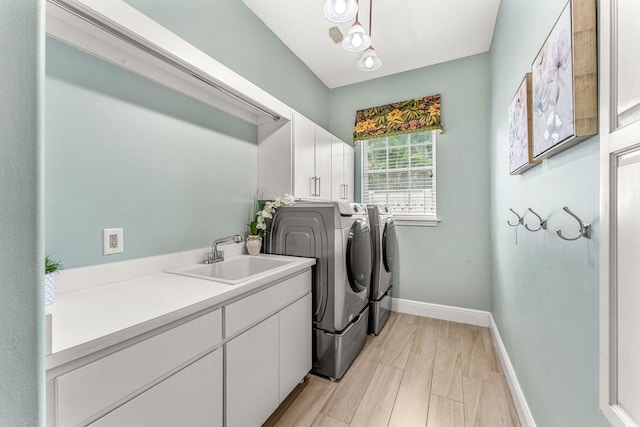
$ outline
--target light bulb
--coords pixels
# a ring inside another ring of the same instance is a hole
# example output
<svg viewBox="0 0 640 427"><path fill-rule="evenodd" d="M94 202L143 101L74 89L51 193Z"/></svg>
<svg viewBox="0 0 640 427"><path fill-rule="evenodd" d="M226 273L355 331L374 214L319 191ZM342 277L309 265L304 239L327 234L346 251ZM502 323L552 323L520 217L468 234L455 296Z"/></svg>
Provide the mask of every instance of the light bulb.
<svg viewBox="0 0 640 427"><path fill-rule="evenodd" d="M351 43L354 48L359 48L362 44L362 38L359 34L355 33L353 37Z"/></svg>
<svg viewBox="0 0 640 427"><path fill-rule="evenodd" d="M331 22L346 22L354 18L358 10L358 5L356 0L324 0L323 7L324 14Z"/></svg>
<svg viewBox="0 0 640 427"><path fill-rule="evenodd" d="M372 68L373 64L373 60L372 57L367 57L364 62L365 67L368 68Z"/></svg>
<svg viewBox="0 0 640 427"><path fill-rule="evenodd" d="M375 50L371 46L368 49L364 51L361 57L356 64L356 68L361 71L369 72L378 70L382 65L382 61L377 54Z"/></svg>
<svg viewBox="0 0 640 427"><path fill-rule="evenodd" d="M349 29L342 42L342 46L346 51L351 52L361 52L368 48L371 44L371 40L369 36L361 25L357 20Z"/></svg>

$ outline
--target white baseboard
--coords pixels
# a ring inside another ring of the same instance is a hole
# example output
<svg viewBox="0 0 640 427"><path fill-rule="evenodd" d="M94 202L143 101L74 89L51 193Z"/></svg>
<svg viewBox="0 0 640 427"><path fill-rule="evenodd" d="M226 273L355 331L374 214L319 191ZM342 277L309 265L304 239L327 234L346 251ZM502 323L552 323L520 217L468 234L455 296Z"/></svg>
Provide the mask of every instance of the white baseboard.
<svg viewBox="0 0 640 427"><path fill-rule="evenodd" d="M395 298L391 298L391 307L392 311L409 314L468 324L485 327L489 327L490 323L490 313L486 311L463 308L422 302Z"/></svg>
<svg viewBox="0 0 640 427"><path fill-rule="evenodd" d="M409 314L486 327L490 329L499 358L522 426L527 427L537 427L523 393L501 337L496 324L491 313L487 311L477 310L401 299L391 298L391 311Z"/></svg>
<svg viewBox="0 0 640 427"><path fill-rule="evenodd" d="M508 385L522 426L525 427L536 427L535 421L529 408L517 378L514 367L511 363L506 349L502 340L498 329L492 315L490 313L490 330L494 341L494 345L498 354L505 376Z"/></svg>

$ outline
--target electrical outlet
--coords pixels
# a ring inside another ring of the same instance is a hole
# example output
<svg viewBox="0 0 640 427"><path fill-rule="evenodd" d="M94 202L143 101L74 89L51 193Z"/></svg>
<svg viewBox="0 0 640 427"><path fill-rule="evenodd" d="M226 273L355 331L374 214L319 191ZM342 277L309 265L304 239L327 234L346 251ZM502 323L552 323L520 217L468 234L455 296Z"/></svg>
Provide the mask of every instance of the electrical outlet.
<svg viewBox="0 0 640 427"><path fill-rule="evenodd" d="M123 245L123 228L111 228L107 229L103 229L103 237L104 255L109 255L114 254L123 253L124 250Z"/></svg>

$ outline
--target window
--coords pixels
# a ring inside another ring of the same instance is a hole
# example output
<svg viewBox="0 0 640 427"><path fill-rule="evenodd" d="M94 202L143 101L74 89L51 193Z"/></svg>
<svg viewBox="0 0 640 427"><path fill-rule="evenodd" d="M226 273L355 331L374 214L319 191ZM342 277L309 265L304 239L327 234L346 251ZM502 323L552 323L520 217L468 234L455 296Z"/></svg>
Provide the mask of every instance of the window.
<svg viewBox="0 0 640 427"><path fill-rule="evenodd" d="M396 217L396 223L415 225L437 225L436 206L436 179L435 130L384 137L362 141L362 187L363 203L368 204L384 203L388 205Z"/></svg>

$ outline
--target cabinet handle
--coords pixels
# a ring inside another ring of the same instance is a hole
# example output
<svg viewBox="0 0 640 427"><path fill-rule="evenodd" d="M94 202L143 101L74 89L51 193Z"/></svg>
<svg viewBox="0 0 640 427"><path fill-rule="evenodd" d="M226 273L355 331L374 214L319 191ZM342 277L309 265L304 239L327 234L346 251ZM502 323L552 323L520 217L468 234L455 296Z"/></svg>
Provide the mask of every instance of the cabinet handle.
<svg viewBox="0 0 640 427"><path fill-rule="evenodd" d="M311 180L310 185L311 183L311 191L310 189L311 196L316 196L316 178L315 176L310 178Z"/></svg>
<svg viewBox="0 0 640 427"><path fill-rule="evenodd" d="M316 196L319 197L321 196L321 178L319 177L317 177L317 192Z"/></svg>
<svg viewBox="0 0 640 427"><path fill-rule="evenodd" d="M344 199L347 200L348 198L348 184L344 184Z"/></svg>

